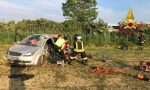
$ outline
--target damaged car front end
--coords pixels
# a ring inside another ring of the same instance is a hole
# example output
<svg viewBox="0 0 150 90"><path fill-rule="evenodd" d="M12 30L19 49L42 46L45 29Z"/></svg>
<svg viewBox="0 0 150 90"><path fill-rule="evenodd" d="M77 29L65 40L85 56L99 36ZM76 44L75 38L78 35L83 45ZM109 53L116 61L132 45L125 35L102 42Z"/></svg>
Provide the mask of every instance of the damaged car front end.
<svg viewBox="0 0 150 90"><path fill-rule="evenodd" d="M27 37L20 42L14 45L8 49L7 54L7 56L6 54L8 60L11 65L13 64L14 65L41 65L43 64L46 57L48 57L47 46L47 44L46 43L48 39L53 38L51 37L55 35L39 34L34 34L36 35L32 35Z"/></svg>

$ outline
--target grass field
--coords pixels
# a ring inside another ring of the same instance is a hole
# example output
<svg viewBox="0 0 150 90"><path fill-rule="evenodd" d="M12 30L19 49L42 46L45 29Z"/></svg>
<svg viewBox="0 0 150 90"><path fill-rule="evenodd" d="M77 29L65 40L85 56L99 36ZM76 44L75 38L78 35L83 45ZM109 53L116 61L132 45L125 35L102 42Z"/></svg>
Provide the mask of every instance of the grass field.
<svg viewBox="0 0 150 90"><path fill-rule="evenodd" d="M89 58L89 64L90 65L86 66L80 64L75 61L73 61L72 65L67 65L67 63L64 67L52 64L48 62L46 62L43 66L39 67L34 66L28 67L9 67L9 65L7 65L7 61L5 58L5 53L7 49L10 46L1 46L0 49L0 90L6 90L10 89L11 90L16 89L20 89L25 90L23 89L30 90L150 90L150 82L143 81L138 79L122 75L115 75L101 76L97 76L91 72L90 71L90 66L104 65L109 68L118 67L134 66L139 65L139 61L144 60L149 60L150 62L150 51L149 53L150 48L146 48L142 51L137 50L137 48L133 48L128 50L121 50L116 48L108 47L102 47L96 48L98 47L91 48L87 47L86 49L87 53L92 55L92 58ZM124 72L136 74L141 73L141 74L145 74L150 77L150 73L142 72L135 70L124 70ZM11 74L19 74L23 76L19 78L13 78L9 77L10 75ZM105 64L102 60L108 60Z"/></svg>

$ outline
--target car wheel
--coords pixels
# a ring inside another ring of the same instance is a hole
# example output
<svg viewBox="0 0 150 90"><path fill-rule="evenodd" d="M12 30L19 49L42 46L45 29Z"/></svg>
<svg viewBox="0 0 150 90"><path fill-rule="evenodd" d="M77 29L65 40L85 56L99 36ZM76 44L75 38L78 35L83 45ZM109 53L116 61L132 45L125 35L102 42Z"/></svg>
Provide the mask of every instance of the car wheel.
<svg viewBox="0 0 150 90"><path fill-rule="evenodd" d="M40 66L44 64L45 58L44 60L45 57L43 55L39 57L37 65Z"/></svg>

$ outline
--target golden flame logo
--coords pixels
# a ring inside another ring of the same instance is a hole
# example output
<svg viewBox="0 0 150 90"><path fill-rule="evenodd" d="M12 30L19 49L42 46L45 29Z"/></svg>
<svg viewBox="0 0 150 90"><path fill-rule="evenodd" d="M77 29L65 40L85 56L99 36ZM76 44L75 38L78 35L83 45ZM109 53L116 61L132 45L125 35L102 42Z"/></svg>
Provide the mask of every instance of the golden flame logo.
<svg viewBox="0 0 150 90"><path fill-rule="evenodd" d="M131 8L130 7L128 14L126 18L123 22L123 25L125 29L136 29L137 25L137 22L134 18L133 12Z"/></svg>

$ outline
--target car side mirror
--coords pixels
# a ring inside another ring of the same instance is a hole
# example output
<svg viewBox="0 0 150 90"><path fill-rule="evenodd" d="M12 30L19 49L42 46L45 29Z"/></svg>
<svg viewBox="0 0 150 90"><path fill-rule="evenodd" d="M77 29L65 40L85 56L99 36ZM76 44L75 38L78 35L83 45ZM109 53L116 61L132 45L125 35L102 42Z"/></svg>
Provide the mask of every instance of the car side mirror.
<svg viewBox="0 0 150 90"><path fill-rule="evenodd" d="M15 42L18 44L20 44L20 41Z"/></svg>
<svg viewBox="0 0 150 90"><path fill-rule="evenodd" d="M19 42L21 41L16 41L18 42L13 42L14 45L17 44L21 43Z"/></svg>

